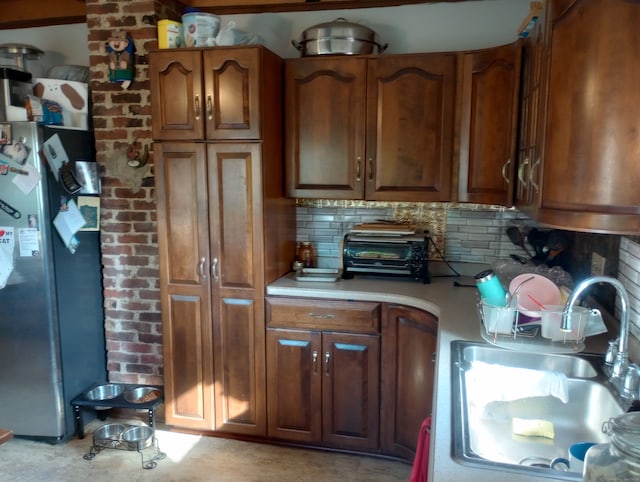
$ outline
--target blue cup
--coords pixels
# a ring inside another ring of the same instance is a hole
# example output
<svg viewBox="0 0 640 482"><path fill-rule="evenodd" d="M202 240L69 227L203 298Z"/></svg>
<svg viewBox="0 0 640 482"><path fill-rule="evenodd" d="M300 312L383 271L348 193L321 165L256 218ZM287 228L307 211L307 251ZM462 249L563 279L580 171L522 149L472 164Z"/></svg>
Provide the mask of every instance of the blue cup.
<svg viewBox="0 0 640 482"><path fill-rule="evenodd" d="M571 445L568 450L569 458L558 457L553 459L550 464L550 467L558 470L583 473L584 461L588 450L597 443L593 442L580 442Z"/></svg>

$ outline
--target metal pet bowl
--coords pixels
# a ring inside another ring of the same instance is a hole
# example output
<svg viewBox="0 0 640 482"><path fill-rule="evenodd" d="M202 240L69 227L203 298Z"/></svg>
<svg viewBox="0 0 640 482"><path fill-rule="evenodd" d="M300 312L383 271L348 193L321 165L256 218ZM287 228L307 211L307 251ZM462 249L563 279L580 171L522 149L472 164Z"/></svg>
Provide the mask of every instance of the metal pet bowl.
<svg viewBox="0 0 640 482"><path fill-rule="evenodd" d="M159 398L162 392L158 389L153 387L147 387L143 386L132 389L126 391L124 395L124 399L128 402L137 404L151 402Z"/></svg>
<svg viewBox="0 0 640 482"><path fill-rule="evenodd" d="M144 425L140 426L133 426L127 429L122 435L122 439L129 449L134 450L141 450L150 446L153 442L154 431L151 427Z"/></svg>
<svg viewBox="0 0 640 482"><path fill-rule="evenodd" d="M112 399L118 396L124 392L124 386L117 384L110 383L106 384L100 385L88 391L85 395L87 399L94 401L99 401ZM96 410L106 410L112 408L109 406L97 406L92 408Z"/></svg>
<svg viewBox="0 0 640 482"><path fill-rule="evenodd" d="M99 427L94 431L93 436L95 440L119 440L127 428L125 424L111 423Z"/></svg>
<svg viewBox="0 0 640 482"><path fill-rule="evenodd" d="M123 393L124 388L121 384L108 384L100 385L90 390L86 394L86 398L90 400L100 401L101 400L108 400L116 397Z"/></svg>

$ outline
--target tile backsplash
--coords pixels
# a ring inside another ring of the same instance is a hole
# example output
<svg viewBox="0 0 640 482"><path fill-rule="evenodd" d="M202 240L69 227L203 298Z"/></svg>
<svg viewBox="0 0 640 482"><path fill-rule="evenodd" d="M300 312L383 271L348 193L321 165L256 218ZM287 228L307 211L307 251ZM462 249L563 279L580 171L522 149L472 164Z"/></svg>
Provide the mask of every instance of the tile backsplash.
<svg viewBox="0 0 640 482"><path fill-rule="evenodd" d="M316 252L318 267L329 268L339 267L341 258L341 242L344 236L355 224L375 222L382 219L405 223L415 223L421 228L428 230L433 241L428 258L435 260L445 259L451 262L477 262L490 264L500 259L508 258L509 254L527 255L522 249L513 245L506 234L506 228L512 224L527 223L531 221L517 210L496 206L443 203L422 203L376 202L340 200L314 200L298 199L297 204L297 242L312 241Z"/></svg>
<svg viewBox="0 0 640 482"><path fill-rule="evenodd" d="M622 237L620 241L620 252L618 274L618 279L622 282L625 287L629 297L629 306L630 330L635 337L640 339L640 245L630 238ZM620 304L618 299L616 302L616 319L620 317Z"/></svg>

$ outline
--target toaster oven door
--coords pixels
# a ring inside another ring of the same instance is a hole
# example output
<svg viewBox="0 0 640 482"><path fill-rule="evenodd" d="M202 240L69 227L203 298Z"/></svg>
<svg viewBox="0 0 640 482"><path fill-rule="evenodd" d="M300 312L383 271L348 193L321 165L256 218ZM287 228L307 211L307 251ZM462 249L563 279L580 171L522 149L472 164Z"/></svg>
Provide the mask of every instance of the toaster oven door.
<svg viewBox="0 0 640 482"><path fill-rule="evenodd" d="M365 242L352 240L347 243L344 254L345 268L352 271L375 272L385 272L391 274L410 274L410 261L412 252L412 248L411 244L404 242Z"/></svg>

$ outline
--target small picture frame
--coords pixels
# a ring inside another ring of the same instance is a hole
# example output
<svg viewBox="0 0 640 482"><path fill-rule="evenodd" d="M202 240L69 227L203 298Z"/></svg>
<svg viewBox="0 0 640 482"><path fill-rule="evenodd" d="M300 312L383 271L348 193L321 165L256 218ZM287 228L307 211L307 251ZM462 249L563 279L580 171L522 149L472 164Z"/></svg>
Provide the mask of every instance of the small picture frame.
<svg viewBox="0 0 640 482"><path fill-rule="evenodd" d="M87 223L79 230L81 231L100 231L99 221L100 223L100 198L96 196L77 196L77 207Z"/></svg>
<svg viewBox="0 0 640 482"><path fill-rule="evenodd" d="M8 144L12 142L12 135L11 124L5 123L0 123L0 145L4 145Z"/></svg>

